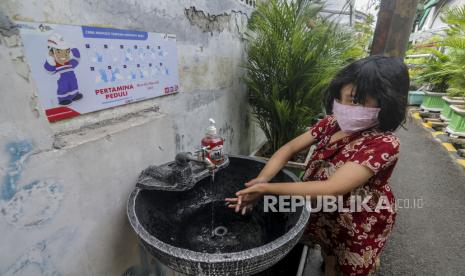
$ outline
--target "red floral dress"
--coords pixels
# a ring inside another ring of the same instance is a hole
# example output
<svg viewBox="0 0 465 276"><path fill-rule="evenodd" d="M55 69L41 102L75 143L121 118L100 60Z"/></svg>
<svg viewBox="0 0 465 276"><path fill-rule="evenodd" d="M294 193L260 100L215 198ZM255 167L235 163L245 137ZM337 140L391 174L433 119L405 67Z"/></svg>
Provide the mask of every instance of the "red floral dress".
<svg viewBox="0 0 465 276"><path fill-rule="evenodd" d="M392 132L381 132L375 128L355 133L330 143L330 137L340 129L334 116L327 116L310 128L311 135L317 140L316 147L303 177L303 181L326 180L340 167L347 162L354 162L369 168L374 174L366 184L360 186L343 196L343 207L349 207L351 195L365 200L372 211L361 208L360 212L345 211L325 212L320 211L312 213L304 235L304 239L309 239L321 245L323 250L326 254L336 256L341 272L345 275L369 275L373 270L376 259L384 245L393 227L396 215L395 210L395 200L388 182L396 163L399 150L399 140ZM375 211L375 207L379 206L381 197L384 201L380 203L385 207L389 206L393 208L380 208Z"/></svg>

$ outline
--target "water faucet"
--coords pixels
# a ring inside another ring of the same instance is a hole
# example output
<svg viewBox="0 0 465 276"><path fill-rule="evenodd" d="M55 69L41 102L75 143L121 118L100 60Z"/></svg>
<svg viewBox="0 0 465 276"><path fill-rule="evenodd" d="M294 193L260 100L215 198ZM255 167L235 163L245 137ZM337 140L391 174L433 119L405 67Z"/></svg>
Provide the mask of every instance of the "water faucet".
<svg viewBox="0 0 465 276"><path fill-rule="evenodd" d="M194 153L197 154L197 159L193 159L192 161L195 161L204 163L209 171L214 171L217 167L208 156L207 153L207 152L209 149L209 147L205 147L205 146L197 149Z"/></svg>
<svg viewBox="0 0 465 276"><path fill-rule="evenodd" d="M207 155L208 146L197 150L197 157L194 157L192 153L186 152L178 153L175 158L175 162L170 162L160 166L150 166L141 172L136 186L143 189L179 191L187 190L191 188L199 181L209 176L214 177L215 172L229 165L229 160L226 156L222 163L215 165ZM192 165L191 161L197 163Z"/></svg>
<svg viewBox="0 0 465 276"><path fill-rule="evenodd" d="M204 162L205 165L206 163L207 168L209 171L213 171L216 170L217 166L207 157L205 157L203 162Z"/></svg>
<svg viewBox="0 0 465 276"><path fill-rule="evenodd" d="M194 157L191 152L186 152L178 153L175 158L176 164L181 165L186 165L188 161L192 161L204 164L209 171L214 171L217 167L206 155L206 148L201 148L203 149L196 150L195 153L197 153L197 157Z"/></svg>

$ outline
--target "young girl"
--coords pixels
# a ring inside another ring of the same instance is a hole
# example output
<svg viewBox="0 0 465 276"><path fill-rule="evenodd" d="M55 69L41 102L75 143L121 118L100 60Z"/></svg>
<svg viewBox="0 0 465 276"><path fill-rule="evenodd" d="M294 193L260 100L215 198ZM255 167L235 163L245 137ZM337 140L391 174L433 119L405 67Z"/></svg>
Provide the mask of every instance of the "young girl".
<svg viewBox="0 0 465 276"><path fill-rule="evenodd" d="M371 56L354 62L339 71L330 84L326 94L325 105L328 115L317 123L307 132L287 143L275 153L257 177L245 184L246 188L236 193L237 198L228 198L229 206L243 213L250 209L256 201L266 194L316 197L343 195L344 207L350 206L350 197L358 197L365 201L372 210L361 209L356 211L327 212L321 211L312 213L303 238L311 239L321 245L325 256L325 275L334 275L340 273L347 275L370 275L373 271L376 261L393 227L396 215L394 208L395 201L388 181L395 166L399 150L399 140L393 133L405 120L409 79L407 68L400 58L379 56ZM291 157L314 143L318 143L300 183L268 183L283 167ZM381 199L385 208L375 209Z"/></svg>

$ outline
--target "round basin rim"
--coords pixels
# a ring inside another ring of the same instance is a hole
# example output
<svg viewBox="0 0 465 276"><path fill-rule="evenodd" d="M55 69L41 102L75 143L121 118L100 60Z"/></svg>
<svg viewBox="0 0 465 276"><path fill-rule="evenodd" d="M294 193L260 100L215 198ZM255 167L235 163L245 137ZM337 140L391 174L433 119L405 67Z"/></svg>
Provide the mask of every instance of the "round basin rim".
<svg viewBox="0 0 465 276"><path fill-rule="evenodd" d="M136 187L132 192L128 200L127 212L131 226L140 238L144 240L146 243L167 255L180 259L197 262L210 263L216 263L240 261L242 260L249 259L271 252L281 247L295 238L304 228L310 216L310 212L304 206L298 220L291 229L276 239L261 246L246 250L228 253L207 253L199 252L188 249L177 247L164 242L149 234L139 221L135 211L135 200L137 196L142 189ZM229 155L229 157L252 160L262 163L266 163L265 161L246 156ZM295 181L299 179L294 174L283 168L284 173Z"/></svg>

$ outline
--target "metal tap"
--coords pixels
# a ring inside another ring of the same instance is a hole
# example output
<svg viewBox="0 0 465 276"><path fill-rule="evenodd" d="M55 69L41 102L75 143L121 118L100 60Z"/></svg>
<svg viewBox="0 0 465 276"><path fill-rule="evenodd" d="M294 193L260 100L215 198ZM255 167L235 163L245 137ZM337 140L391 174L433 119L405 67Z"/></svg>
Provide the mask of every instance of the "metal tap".
<svg viewBox="0 0 465 276"><path fill-rule="evenodd" d="M154 190L183 191L192 188L196 183L205 178L211 176L213 180L217 171L226 167L229 165L229 158L225 157L224 161L219 164L214 164L207 154L208 146L195 151L197 154L196 158L191 152L183 152L176 155L174 162L170 162L159 166L150 166L141 172L136 186L142 189ZM191 161L195 162L197 164L190 164Z"/></svg>
<svg viewBox="0 0 465 276"><path fill-rule="evenodd" d="M211 171L216 169L217 167L206 155L206 150L209 148L205 147L202 148L195 151L197 157L194 157L191 152L186 152L177 154L175 159L177 164L181 165L185 165L188 161L192 161L204 164L205 165L207 169Z"/></svg>
<svg viewBox="0 0 465 276"><path fill-rule="evenodd" d="M208 169L208 170L212 171L216 169L217 167L207 155L207 150L208 152L209 148L208 146L203 146L205 147L201 147L194 151L194 152L197 156L197 159L191 159L194 161L201 162L205 164Z"/></svg>

